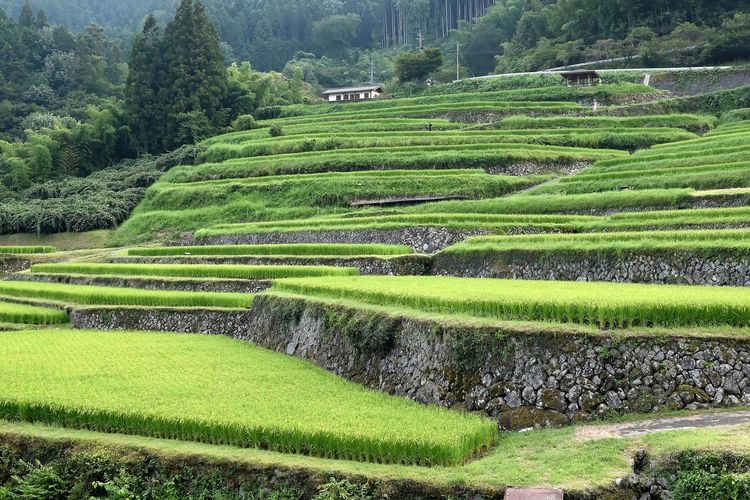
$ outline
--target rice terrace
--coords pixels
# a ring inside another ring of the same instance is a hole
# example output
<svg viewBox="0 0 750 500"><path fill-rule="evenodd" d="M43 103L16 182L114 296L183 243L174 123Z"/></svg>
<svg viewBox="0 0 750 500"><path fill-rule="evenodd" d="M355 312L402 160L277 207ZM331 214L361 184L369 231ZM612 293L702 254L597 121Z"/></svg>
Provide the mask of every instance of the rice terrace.
<svg viewBox="0 0 750 500"><path fill-rule="evenodd" d="M112 2L0 0L0 75L0 499L474 499L750 499L750 11L743 1L628 6L594 0L532 2L483 0L322 2L315 0L264 2L201 0Z"/></svg>

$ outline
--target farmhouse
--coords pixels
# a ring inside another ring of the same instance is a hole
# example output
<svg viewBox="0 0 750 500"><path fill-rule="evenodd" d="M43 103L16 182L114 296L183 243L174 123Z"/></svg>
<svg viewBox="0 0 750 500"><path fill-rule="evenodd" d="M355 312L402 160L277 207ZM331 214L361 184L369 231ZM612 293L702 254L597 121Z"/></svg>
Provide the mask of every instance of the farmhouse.
<svg viewBox="0 0 750 500"><path fill-rule="evenodd" d="M579 70L577 71L569 71L560 73L562 77L566 80L568 86L593 86L601 83L601 77L596 71L590 70Z"/></svg>
<svg viewBox="0 0 750 500"><path fill-rule="evenodd" d="M322 93L323 96L327 98L328 102L336 103L337 102L360 101L380 98L386 95L381 85L370 85L368 86L337 88L329 89Z"/></svg>

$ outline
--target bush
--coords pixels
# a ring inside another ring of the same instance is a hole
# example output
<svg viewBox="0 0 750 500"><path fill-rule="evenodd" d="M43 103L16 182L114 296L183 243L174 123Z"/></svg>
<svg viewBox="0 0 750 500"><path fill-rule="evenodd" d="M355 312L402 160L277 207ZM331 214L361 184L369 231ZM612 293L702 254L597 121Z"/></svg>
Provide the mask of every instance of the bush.
<svg viewBox="0 0 750 500"><path fill-rule="evenodd" d="M252 115L239 115L232 123L232 129L235 131L245 131L254 129L258 127L254 118Z"/></svg>
<svg viewBox="0 0 750 500"><path fill-rule="evenodd" d="M278 125L274 125L269 129L269 133L271 137L279 137L284 135L284 133L282 127Z"/></svg>
<svg viewBox="0 0 750 500"><path fill-rule="evenodd" d="M282 108L279 106L265 106L257 109L255 115L257 119L262 120L274 119L280 117L282 113Z"/></svg>

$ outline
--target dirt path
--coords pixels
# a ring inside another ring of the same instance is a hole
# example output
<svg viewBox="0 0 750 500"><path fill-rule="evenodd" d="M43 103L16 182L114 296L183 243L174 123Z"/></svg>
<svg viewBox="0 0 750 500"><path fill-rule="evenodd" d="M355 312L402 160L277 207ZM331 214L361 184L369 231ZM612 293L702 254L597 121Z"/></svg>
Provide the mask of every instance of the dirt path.
<svg viewBox="0 0 750 500"><path fill-rule="evenodd" d="M626 438L667 431L748 424L750 424L750 410L743 411L708 413L680 417L661 418L618 424L580 426L576 430L576 438L583 441L610 438Z"/></svg>

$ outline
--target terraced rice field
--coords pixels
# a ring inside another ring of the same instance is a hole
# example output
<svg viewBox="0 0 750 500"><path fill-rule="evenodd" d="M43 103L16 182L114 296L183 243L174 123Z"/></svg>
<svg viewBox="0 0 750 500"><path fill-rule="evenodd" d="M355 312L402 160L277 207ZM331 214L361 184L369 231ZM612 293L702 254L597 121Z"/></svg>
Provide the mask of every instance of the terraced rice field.
<svg viewBox="0 0 750 500"><path fill-rule="evenodd" d="M123 276L148 276L190 278L210 278L233 279L264 280L287 277L327 276L336 276L357 275L358 271L353 268L348 268L324 266L269 266L233 265L131 264L68 263L60 264L36 264L32 266L31 273L94 275Z"/></svg>
<svg viewBox="0 0 750 500"><path fill-rule="evenodd" d="M620 252L625 250L636 251L661 251L665 250L704 253L715 251L729 251L734 255L747 255L750 248L750 230L718 230L622 232L571 234L552 234L509 236L480 236L471 238L444 251L451 253L532 251L533 252L552 253L560 251L591 252Z"/></svg>
<svg viewBox="0 0 750 500"><path fill-rule="evenodd" d="M269 449L283 452L362 461L433 465L459 464L495 443L497 436L496 423L480 417L422 405L376 392L346 381L308 363L229 338L130 332L109 333L85 331L4 332L0 350L0 416L7 419L49 423L70 427L235 446Z"/></svg>
<svg viewBox="0 0 750 500"><path fill-rule="evenodd" d="M246 308L252 304L253 296L249 294L234 293L159 291L125 288L71 285L65 284L12 281L0 281L0 296L86 305L112 305L135 306L174 307L201 307Z"/></svg>
<svg viewBox="0 0 750 500"><path fill-rule="evenodd" d="M659 285L571 282L525 281L438 277L368 277L343 278L307 278L278 280L271 291L347 300L382 306L405 307L429 312L521 321L554 321L563 323L594 324L604 328L625 328L635 326L656 327L684 327L705 326L750 327L750 289Z"/></svg>
<svg viewBox="0 0 750 500"><path fill-rule="evenodd" d="M215 245L193 246L157 247L136 248L127 250L128 256L167 256L190 255L222 255L245 256L323 256L400 255L412 253L412 248L402 245L354 244L271 244L269 245Z"/></svg>
<svg viewBox="0 0 750 500"><path fill-rule="evenodd" d="M14 303L0 300L0 323L35 325L48 325L64 323L68 321L68 316L65 311L54 309Z"/></svg>
<svg viewBox="0 0 750 500"><path fill-rule="evenodd" d="M36 254L53 253L57 251L56 248L48 246L0 246L0 254Z"/></svg>

